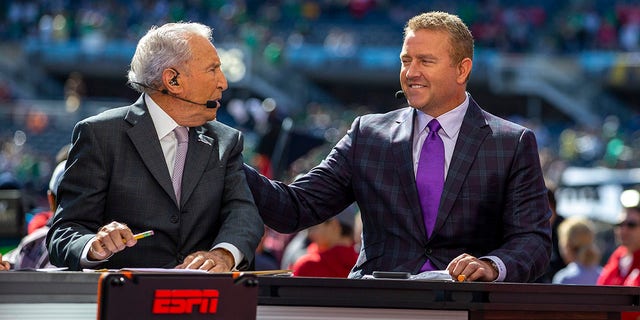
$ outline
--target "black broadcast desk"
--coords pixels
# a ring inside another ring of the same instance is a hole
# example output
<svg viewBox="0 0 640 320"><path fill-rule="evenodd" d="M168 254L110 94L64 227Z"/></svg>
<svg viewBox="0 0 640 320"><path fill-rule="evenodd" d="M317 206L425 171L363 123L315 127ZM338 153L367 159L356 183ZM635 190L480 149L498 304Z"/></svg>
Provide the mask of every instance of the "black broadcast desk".
<svg viewBox="0 0 640 320"><path fill-rule="evenodd" d="M537 284L421 281L368 279L343 279L261 276L257 278L257 319L427 319L620 319L621 313L627 311L640 312L640 287L585 286ZM10 271L0 273L0 319L96 319L99 273L67 272L30 272ZM212 278L205 274L195 275L203 284ZM166 278L174 276L165 273Z"/></svg>

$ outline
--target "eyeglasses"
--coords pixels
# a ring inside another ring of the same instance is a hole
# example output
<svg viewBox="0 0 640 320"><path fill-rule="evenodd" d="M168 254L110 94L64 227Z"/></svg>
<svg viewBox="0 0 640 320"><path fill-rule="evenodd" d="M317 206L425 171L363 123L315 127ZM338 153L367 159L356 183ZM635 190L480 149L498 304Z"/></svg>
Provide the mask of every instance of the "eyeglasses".
<svg viewBox="0 0 640 320"><path fill-rule="evenodd" d="M624 227L622 226L629 228L629 229L633 229L639 226L639 223L634 221L623 221L625 222L621 222L615 225L617 227Z"/></svg>

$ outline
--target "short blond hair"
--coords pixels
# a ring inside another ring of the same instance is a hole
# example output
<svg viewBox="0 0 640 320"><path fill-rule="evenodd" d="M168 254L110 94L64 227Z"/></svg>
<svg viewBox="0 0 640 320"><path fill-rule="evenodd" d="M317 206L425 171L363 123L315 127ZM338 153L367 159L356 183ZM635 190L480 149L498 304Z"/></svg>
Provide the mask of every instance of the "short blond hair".
<svg viewBox="0 0 640 320"><path fill-rule="evenodd" d="M404 35L406 38L408 31L415 31L423 29L435 31L443 31L449 34L451 49L450 56L453 63L458 65L465 57L473 60L474 42L473 36L465 24L458 16L444 12L436 11L431 11L415 16L408 21L404 30Z"/></svg>
<svg viewBox="0 0 640 320"><path fill-rule="evenodd" d="M600 251L595 244L595 228L593 223L589 220L583 217L569 217L562 222L558 227L558 235L559 247L562 255L565 256L570 253L575 257L576 261L583 265L595 265L599 264L600 258Z"/></svg>

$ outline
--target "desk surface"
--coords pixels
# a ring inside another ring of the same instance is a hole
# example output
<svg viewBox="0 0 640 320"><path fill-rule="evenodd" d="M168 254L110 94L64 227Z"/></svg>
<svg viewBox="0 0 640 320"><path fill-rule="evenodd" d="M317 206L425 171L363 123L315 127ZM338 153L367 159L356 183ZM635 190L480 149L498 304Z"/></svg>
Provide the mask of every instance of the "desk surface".
<svg viewBox="0 0 640 320"><path fill-rule="evenodd" d="M366 307L419 309L482 310L582 311L640 311L640 287L589 286L538 284L464 282L431 282L400 280L382 280L378 279L362 280L307 278L283 278L272 277L259 279L259 305L333 306Z"/></svg>
<svg viewBox="0 0 640 320"><path fill-rule="evenodd" d="M471 282L436 282L399 280L307 278L299 277L259 277L258 305L267 306L349 307L460 310L506 310L589 311L611 312L632 311L640 311L640 288L634 287L554 285L548 284L491 283ZM11 272L0 272L0 303L96 303L99 273L69 272ZM207 275L192 275L199 277L206 281Z"/></svg>

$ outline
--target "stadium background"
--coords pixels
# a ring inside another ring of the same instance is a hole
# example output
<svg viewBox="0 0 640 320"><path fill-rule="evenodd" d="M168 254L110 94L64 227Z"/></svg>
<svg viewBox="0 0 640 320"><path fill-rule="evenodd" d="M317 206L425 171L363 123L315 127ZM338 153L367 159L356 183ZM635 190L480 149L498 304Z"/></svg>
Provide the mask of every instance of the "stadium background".
<svg viewBox="0 0 640 320"><path fill-rule="evenodd" d="M488 111L532 128L537 136L548 186L557 188L563 215L582 214L610 223L619 209L618 198L621 191L640 183L640 118L638 114L640 70L640 4L636 1L513 1L486 0L479 1L291 0L254 1L210 0L159 1L141 0L13 0L0 2L0 183L19 186L27 213L46 206L45 195L56 152L69 141L74 122L110 107L127 104L135 100L138 94L126 86L126 72L137 41L150 26L172 21L197 21L214 27L214 43L221 54L230 89L224 92L218 119L245 132L245 160L273 176L285 181L319 162L358 114L389 111L404 105L405 101L396 99L402 31L406 20L421 11L442 10L457 14L468 24L476 40L473 73L467 90ZM586 171L573 171L572 179L566 177L568 168Z"/></svg>

